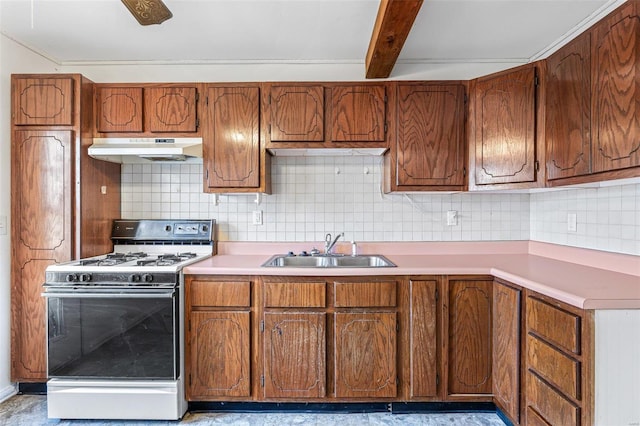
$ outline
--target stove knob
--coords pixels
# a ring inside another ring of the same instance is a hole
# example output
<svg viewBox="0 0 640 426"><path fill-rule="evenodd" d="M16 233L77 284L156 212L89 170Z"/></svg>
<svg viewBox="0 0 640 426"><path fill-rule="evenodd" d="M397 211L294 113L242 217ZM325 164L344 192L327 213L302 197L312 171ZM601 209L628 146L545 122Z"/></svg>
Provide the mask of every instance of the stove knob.
<svg viewBox="0 0 640 426"><path fill-rule="evenodd" d="M136 274L133 274L129 276L129 282L140 282L141 278L140 275Z"/></svg>
<svg viewBox="0 0 640 426"><path fill-rule="evenodd" d="M165 231L168 232L169 232L173 229L172 228L170 225L166 225L165 227Z"/></svg>
<svg viewBox="0 0 640 426"><path fill-rule="evenodd" d="M149 283L153 281L153 275L149 274L146 274L142 275L142 280L147 283Z"/></svg>
<svg viewBox="0 0 640 426"><path fill-rule="evenodd" d="M69 282L73 282L77 280L78 278L76 274L67 274L66 277L66 281Z"/></svg>
<svg viewBox="0 0 640 426"><path fill-rule="evenodd" d="M91 281L91 274L80 274L79 279L82 282L86 282Z"/></svg>

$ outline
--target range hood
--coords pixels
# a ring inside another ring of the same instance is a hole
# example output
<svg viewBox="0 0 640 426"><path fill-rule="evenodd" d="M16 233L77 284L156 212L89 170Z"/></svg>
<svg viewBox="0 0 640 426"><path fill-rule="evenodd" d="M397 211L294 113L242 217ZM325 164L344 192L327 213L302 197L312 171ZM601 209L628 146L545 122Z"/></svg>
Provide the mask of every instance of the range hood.
<svg viewBox="0 0 640 426"><path fill-rule="evenodd" d="M100 160L118 163L145 163L157 161L202 162L202 138L94 138L93 143L88 149L89 156Z"/></svg>

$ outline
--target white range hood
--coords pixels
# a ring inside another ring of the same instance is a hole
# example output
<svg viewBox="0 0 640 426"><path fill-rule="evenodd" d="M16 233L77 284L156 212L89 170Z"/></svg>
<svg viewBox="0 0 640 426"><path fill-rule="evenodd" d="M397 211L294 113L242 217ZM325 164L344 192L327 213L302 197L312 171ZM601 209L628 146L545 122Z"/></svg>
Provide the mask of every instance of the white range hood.
<svg viewBox="0 0 640 426"><path fill-rule="evenodd" d="M89 156L100 160L118 163L144 163L156 161L193 162L202 162L202 138L94 138L93 143L88 149Z"/></svg>

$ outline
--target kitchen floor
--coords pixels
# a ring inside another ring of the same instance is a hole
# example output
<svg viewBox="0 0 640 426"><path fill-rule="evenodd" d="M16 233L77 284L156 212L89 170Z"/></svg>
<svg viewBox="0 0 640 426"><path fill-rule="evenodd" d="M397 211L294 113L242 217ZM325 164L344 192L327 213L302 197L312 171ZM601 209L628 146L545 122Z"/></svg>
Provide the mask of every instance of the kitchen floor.
<svg viewBox="0 0 640 426"><path fill-rule="evenodd" d="M340 413L224 413L215 412L187 413L181 421L115 421L93 420L67 420L47 419L46 397L42 395L17 395L0 404L0 426L28 426L47 425L70 426L100 426L104 425L113 426L118 425L159 426L184 424L193 425L231 425L254 426L320 425L361 426L369 425L384 426L406 425L451 426L502 426L506 424L494 413L445 413L421 414L361 413L346 414Z"/></svg>

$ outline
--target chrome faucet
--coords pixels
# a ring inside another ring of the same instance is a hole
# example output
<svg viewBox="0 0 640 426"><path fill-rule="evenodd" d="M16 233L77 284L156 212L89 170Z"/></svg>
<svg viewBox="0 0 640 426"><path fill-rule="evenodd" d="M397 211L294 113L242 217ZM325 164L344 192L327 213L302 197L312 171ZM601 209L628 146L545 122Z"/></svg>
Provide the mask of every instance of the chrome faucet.
<svg viewBox="0 0 640 426"><path fill-rule="evenodd" d="M344 237L344 232L342 232L335 237L332 241L332 237L330 233L327 233L325 237L325 253L326 255L333 254L331 253L335 245L340 237Z"/></svg>

